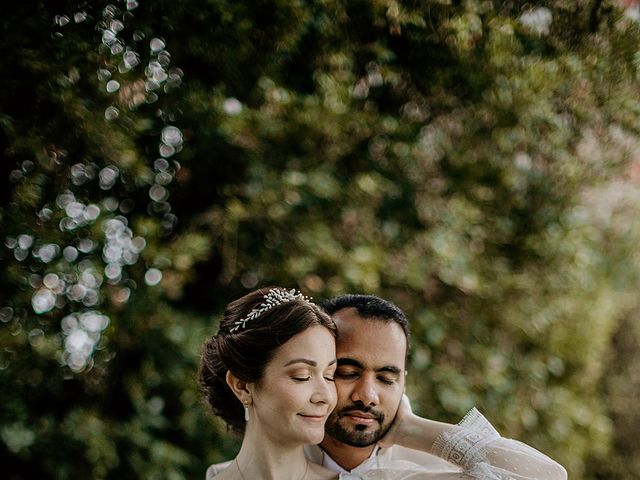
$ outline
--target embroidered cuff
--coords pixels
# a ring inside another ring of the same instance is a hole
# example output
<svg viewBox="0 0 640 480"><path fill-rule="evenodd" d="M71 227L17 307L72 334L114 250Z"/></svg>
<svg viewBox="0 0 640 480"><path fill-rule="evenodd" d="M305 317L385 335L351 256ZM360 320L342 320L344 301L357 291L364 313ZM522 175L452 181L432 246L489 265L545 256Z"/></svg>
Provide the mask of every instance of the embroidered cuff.
<svg viewBox="0 0 640 480"><path fill-rule="evenodd" d="M474 407L467 413L458 426L450 431L441 433L433 444L432 453L468 471L478 464L486 461L485 452L488 445L498 439L500 435L485 417Z"/></svg>

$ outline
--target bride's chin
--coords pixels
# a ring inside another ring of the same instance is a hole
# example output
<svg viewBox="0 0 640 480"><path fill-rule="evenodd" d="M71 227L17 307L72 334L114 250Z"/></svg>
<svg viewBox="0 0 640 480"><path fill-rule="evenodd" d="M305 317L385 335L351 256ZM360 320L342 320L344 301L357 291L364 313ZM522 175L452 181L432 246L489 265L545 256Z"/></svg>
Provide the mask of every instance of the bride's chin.
<svg viewBox="0 0 640 480"><path fill-rule="evenodd" d="M318 444L323 440L324 436L324 429L321 430L316 432L311 432L308 436L309 440L308 443L311 444Z"/></svg>

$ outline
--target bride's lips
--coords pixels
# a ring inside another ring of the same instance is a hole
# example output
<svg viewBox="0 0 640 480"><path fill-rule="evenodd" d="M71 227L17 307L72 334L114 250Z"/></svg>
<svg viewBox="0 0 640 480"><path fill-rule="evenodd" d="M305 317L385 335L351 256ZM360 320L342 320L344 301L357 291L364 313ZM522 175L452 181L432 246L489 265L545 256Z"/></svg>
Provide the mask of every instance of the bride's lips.
<svg viewBox="0 0 640 480"><path fill-rule="evenodd" d="M303 414L301 413L297 415L301 416L301 417L305 420L313 422L324 422L326 419L326 414L324 415L315 415Z"/></svg>

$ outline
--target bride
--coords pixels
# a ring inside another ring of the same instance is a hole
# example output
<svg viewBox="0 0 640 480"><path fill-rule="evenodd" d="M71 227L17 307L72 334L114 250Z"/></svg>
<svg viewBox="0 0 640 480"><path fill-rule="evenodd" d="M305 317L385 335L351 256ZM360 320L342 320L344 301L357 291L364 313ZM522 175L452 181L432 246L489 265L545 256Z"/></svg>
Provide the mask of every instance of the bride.
<svg viewBox="0 0 640 480"><path fill-rule="evenodd" d="M199 381L205 397L214 413L222 418L232 429L244 433L239 453L226 469L216 476L216 480L247 480L266 479L317 480L338 478L337 474L305 459L304 445L317 444L324 438L324 423L336 404L336 394L333 378L336 365L335 343L336 327L328 315L298 292L275 287L257 290L229 304L225 310L218 333L206 341L202 353Z"/></svg>

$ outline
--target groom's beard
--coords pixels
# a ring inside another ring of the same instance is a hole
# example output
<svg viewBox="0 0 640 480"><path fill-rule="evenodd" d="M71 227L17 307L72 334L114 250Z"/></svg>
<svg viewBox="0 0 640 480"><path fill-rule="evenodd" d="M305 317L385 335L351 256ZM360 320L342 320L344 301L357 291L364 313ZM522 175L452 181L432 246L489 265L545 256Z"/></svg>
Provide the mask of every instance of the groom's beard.
<svg viewBox="0 0 640 480"><path fill-rule="evenodd" d="M325 433L335 439L350 446L357 447L366 447L377 443L387 432L391 426L391 422L385 425L385 415L369 407L352 405L333 412L332 412L325 425ZM349 421L348 416L352 411L359 411L373 415L375 420L374 424L370 425L358 424L353 424Z"/></svg>

